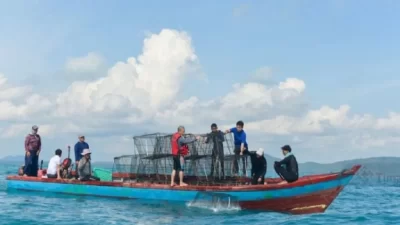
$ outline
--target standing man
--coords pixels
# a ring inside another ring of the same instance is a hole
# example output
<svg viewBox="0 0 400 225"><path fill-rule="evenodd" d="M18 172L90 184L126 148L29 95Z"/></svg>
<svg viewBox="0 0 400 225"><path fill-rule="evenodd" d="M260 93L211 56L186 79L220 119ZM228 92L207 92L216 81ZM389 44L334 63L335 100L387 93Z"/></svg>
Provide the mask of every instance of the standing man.
<svg viewBox="0 0 400 225"><path fill-rule="evenodd" d="M186 144L192 143L200 139L200 135L194 138L186 138L183 136L185 133L185 129L183 126L179 126L176 133L173 134L171 140L171 145L173 160L173 168L171 176L171 186L175 185L174 179L175 181L176 171L179 171L179 174L180 186L187 186L187 184L183 182L184 172L181 164L185 163L184 162L184 156L188 154L189 150L188 145Z"/></svg>
<svg viewBox="0 0 400 225"><path fill-rule="evenodd" d="M226 133L233 133L234 137L234 139L235 151L234 149L235 157L233 167L233 173L237 175L239 171L239 166L238 162L246 149L248 150L248 145L246 139L246 134L244 130L243 129L244 125L243 121L239 121L236 123L236 127L226 130ZM245 176L246 172L246 165L245 158L242 158L243 170L243 176Z"/></svg>
<svg viewBox="0 0 400 225"><path fill-rule="evenodd" d="M37 176L38 170L38 160L41 149L41 145L42 145L40 136L38 133L38 126L34 125L32 128L32 132L26 136L25 141L25 159L24 176Z"/></svg>
<svg viewBox="0 0 400 225"><path fill-rule="evenodd" d="M213 146L212 153L211 172L210 177L212 177L214 173L214 169L215 163L221 162L220 163L221 167L222 177L224 177L224 151L223 147L224 137L224 133L220 131L215 123L214 122L211 126L211 133L207 134L207 137L205 143L209 143L211 139ZM217 157L218 155L218 159L217 161ZM220 174L219 171L218 174Z"/></svg>
<svg viewBox="0 0 400 225"><path fill-rule="evenodd" d="M85 137L84 135L80 135L79 137L78 135L79 141L75 144L74 148L75 154L75 159L76 175L78 175L78 167L80 159L83 157L82 154L84 150L85 149L89 149L89 145L85 142Z"/></svg>

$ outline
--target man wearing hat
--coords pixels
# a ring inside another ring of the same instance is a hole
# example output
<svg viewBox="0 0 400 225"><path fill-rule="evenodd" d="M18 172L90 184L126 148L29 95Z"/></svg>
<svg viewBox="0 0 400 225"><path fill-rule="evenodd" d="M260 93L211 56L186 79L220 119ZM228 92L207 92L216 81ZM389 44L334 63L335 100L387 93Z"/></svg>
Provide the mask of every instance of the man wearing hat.
<svg viewBox="0 0 400 225"><path fill-rule="evenodd" d="M38 170L38 162L39 156L41 149L41 138L39 134L38 133L38 126L34 125L30 134L27 135L25 139L25 159L24 176L37 176Z"/></svg>
<svg viewBox="0 0 400 225"><path fill-rule="evenodd" d="M85 142L85 137L84 135L80 135L78 136L79 140L75 145L74 148L75 156L76 170L76 174L78 174L78 170L77 170L79 162L82 157L83 150L85 149L89 149L89 147L88 143Z"/></svg>
<svg viewBox="0 0 400 225"><path fill-rule="evenodd" d="M295 157L292 153L292 148L288 145L284 145L281 149L284 156L284 159L279 162L275 160L274 168L276 172L281 178L283 181L279 184L289 183L294 182L298 180L298 165L297 161Z"/></svg>
<svg viewBox="0 0 400 225"><path fill-rule="evenodd" d="M82 153L81 152L82 158L79 160L78 169L79 180L83 181L87 181L94 180L99 181L100 179L96 177L92 176L91 163L91 151L88 149L84 149Z"/></svg>
<svg viewBox="0 0 400 225"><path fill-rule="evenodd" d="M247 150L246 149L244 153L246 153L250 155L251 162L252 166L251 172L252 180L252 185L263 184L264 184L264 180L267 170L267 162L264 156L264 150L263 148L259 148L256 152L251 152Z"/></svg>

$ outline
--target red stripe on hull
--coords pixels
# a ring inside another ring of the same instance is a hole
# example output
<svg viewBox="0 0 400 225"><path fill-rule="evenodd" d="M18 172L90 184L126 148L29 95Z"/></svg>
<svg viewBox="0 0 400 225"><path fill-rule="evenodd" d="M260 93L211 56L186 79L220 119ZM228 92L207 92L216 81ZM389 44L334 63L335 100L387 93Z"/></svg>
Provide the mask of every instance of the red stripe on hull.
<svg viewBox="0 0 400 225"><path fill-rule="evenodd" d="M245 201L239 203L241 208L255 210L272 211L284 213L297 214L323 213L329 206L342 190L344 188L340 185L339 187L322 191L312 193L312 194L303 195L292 197L287 198L269 199L258 201Z"/></svg>

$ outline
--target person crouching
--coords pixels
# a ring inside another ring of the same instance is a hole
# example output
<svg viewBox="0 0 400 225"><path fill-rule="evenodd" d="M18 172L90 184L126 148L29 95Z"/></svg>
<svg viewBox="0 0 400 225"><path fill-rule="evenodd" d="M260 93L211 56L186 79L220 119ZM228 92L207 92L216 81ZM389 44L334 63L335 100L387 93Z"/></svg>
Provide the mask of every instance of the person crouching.
<svg viewBox="0 0 400 225"><path fill-rule="evenodd" d="M55 155L50 159L47 170L47 177L50 178L54 178L61 179L60 171L61 169L61 159L62 151L61 149L57 149L55 152Z"/></svg>
<svg viewBox="0 0 400 225"><path fill-rule="evenodd" d="M94 180L96 181L100 181L100 179L99 178L92 175L91 164L91 153L89 149L84 149L82 153L81 153L83 157L80 160L78 166L79 180L84 181L90 181Z"/></svg>
<svg viewBox="0 0 400 225"><path fill-rule="evenodd" d="M254 185L260 184L264 184L264 180L267 170L267 162L264 156L264 150L263 148L259 148L255 153L253 152L245 151L246 153L250 155L252 166L251 172L252 180L251 182L253 186Z"/></svg>
<svg viewBox="0 0 400 225"><path fill-rule="evenodd" d="M294 182L298 180L298 165L297 161L295 157L291 152L292 151L290 146L288 145L284 145L281 149L284 156L284 159L279 162L277 160L274 165L274 168L276 172L281 178L283 181L278 184L281 184L290 183Z"/></svg>

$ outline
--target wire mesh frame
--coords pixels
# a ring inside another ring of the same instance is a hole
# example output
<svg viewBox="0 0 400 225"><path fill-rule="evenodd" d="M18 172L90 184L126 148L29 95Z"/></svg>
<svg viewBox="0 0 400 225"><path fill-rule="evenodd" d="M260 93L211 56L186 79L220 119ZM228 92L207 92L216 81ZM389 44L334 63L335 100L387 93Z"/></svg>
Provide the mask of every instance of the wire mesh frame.
<svg viewBox="0 0 400 225"><path fill-rule="evenodd" d="M172 170L172 165L171 142L172 134L156 133L133 137L135 150L133 155L117 157L114 160L114 165L113 174L125 173L134 175L126 178L133 179L137 181L149 179L156 179L157 182L170 182L170 177L168 177ZM223 150L223 154L216 153L219 145L215 144L215 139L210 138L210 134L202 135L199 140L189 144L189 154L185 159L185 176L197 177L197 184L215 182L215 178L219 179L227 177L233 177L237 174L232 170L235 159L234 153L234 142L231 134L224 134L224 143L220 146ZM194 138L194 134L188 134L184 137ZM239 171L243 170L242 163L239 162ZM245 171L249 160L246 159ZM242 176L247 174L243 173L238 174ZM211 173L211 167L215 169ZM241 158L247 158L243 156Z"/></svg>

